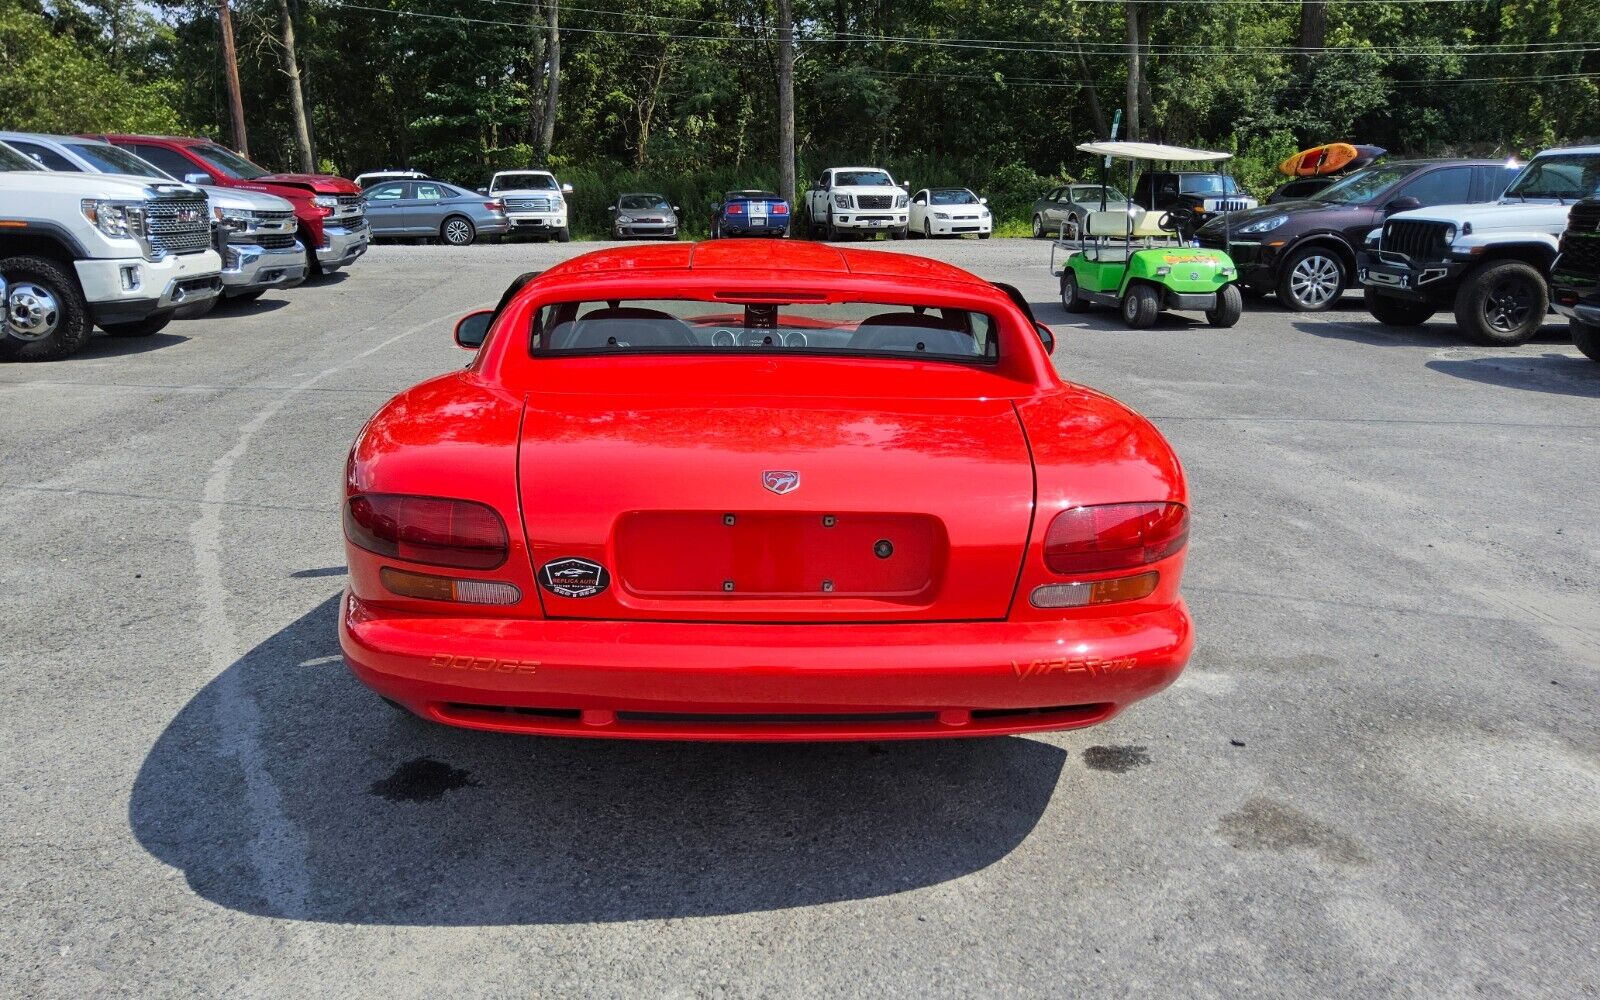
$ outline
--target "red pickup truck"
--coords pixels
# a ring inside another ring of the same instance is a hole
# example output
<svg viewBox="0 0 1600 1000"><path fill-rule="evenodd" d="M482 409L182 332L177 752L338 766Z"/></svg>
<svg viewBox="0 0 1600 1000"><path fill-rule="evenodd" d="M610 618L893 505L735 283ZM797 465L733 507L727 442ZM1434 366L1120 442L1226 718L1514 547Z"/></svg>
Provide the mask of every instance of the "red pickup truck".
<svg viewBox="0 0 1600 1000"><path fill-rule="evenodd" d="M309 269L312 274L334 271L350 264L364 253L371 239L358 186L346 178L324 174L270 173L222 145L206 139L133 135L97 134L95 138L126 148L179 179L194 183L266 192L287 199L294 205L301 242L306 246Z"/></svg>

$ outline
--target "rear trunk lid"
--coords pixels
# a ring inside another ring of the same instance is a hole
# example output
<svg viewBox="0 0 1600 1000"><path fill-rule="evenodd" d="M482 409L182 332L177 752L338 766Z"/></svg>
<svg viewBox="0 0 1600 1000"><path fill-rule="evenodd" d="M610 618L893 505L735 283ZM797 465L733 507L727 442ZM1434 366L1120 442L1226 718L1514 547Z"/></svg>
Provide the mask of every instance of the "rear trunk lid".
<svg viewBox="0 0 1600 1000"><path fill-rule="evenodd" d="M1033 499L1032 461L1014 409L1008 399L725 397L687 401L683 395L601 395L534 392L526 405L519 463L523 518L546 612L552 617L695 621L889 621L1002 619L1007 614L1029 532Z"/></svg>

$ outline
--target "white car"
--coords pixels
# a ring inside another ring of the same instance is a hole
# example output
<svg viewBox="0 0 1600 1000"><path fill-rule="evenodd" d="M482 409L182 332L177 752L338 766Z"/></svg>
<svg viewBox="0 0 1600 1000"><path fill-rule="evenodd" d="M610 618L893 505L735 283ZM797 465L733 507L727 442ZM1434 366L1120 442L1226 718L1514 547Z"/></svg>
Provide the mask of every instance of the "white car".
<svg viewBox="0 0 1600 1000"><path fill-rule="evenodd" d="M975 234L981 239L989 238L992 231L992 215L987 205L987 199L978 197L971 189L954 187L921 189L910 198L909 213L909 231L911 235L927 238Z"/></svg>
<svg viewBox="0 0 1600 1000"><path fill-rule="evenodd" d="M513 232L529 232L545 241L553 237L559 242L568 242L570 238L568 211L565 196L572 194L573 186L558 181L553 172L538 170L513 170L495 173L488 187L478 192L500 199Z"/></svg>
<svg viewBox="0 0 1600 1000"><path fill-rule="evenodd" d="M907 236L909 220L909 192L885 170L871 167L839 167L825 170L806 193L806 230L811 237L835 240L848 233L863 233L871 237L878 232L886 232L891 239L903 239Z"/></svg>

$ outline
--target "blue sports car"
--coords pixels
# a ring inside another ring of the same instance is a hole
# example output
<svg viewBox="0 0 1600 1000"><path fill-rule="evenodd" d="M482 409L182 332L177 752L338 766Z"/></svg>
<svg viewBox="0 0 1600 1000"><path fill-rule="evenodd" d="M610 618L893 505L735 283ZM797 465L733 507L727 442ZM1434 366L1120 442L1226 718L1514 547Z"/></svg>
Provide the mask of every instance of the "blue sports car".
<svg viewBox="0 0 1600 1000"><path fill-rule="evenodd" d="M711 235L712 239L741 236L787 237L791 213L789 202L773 192L760 190L737 190L727 192L721 200L712 206Z"/></svg>

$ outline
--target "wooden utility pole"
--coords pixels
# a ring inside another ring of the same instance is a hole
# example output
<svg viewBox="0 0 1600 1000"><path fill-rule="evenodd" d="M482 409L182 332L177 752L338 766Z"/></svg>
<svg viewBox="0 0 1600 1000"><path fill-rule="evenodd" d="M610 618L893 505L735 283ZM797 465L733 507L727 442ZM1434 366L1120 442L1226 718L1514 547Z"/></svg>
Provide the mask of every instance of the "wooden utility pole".
<svg viewBox="0 0 1600 1000"><path fill-rule="evenodd" d="M548 30L546 48L548 68L545 108L541 124L539 144L540 160L539 167L547 166L553 143L559 96L560 74L560 47L559 0L551 0L549 7Z"/></svg>
<svg viewBox="0 0 1600 1000"><path fill-rule="evenodd" d="M783 198L793 202L797 187L795 155L794 70L794 45L791 0L778 0L778 102L779 134L778 149L779 193Z"/></svg>
<svg viewBox="0 0 1600 1000"><path fill-rule="evenodd" d="M288 0L278 0L281 22L282 59L284 71L289 80L290 99L294 128L294 134L301 173L315 173L315 159L310 136L308 120L299 71L293 22Z"/></svg>
<svg viewBox="0 0 1600 1000"><path fill-rule="evenodd" d="M243 108L235 44L231 18L230 0L218 0L218 10L231 128L232 148L243 157L249 158L248 140Z"/></svg>

